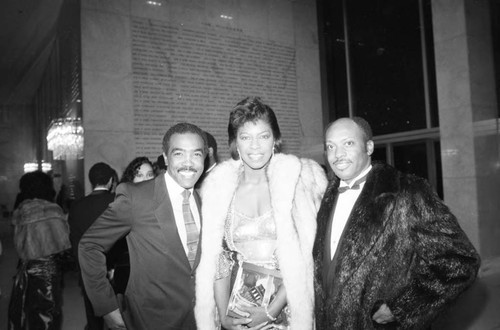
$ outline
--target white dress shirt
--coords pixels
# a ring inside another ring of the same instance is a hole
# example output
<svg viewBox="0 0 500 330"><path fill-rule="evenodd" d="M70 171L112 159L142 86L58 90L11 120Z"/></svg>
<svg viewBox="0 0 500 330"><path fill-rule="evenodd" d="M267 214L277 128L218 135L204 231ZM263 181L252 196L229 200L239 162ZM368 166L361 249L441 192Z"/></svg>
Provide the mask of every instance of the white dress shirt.
<svg viewBox="0 0 500 330"><path fill-rule="evenodd" d="M348 220L353 207L361 192L364 186L365 182L360 184L360 189L351 189L339 194L333 215L330 246L331 258L333 258L338 247L338 244ZM352 187L356 181L366 175L371 170L372 166L371 165L363 171L355 178L351 181L350 185L343 181L340 182L339 188L348 186Z"/></svg>
<svg viewBox="0 0 500 330"><path fill-rule="evenodd" d="M185 250L186 254L188 253L187 236L182 207L183 201L183 197L182 193L184 192L185 188L181 187L169 174L168 172L165 172L165 181L167 186L167 190L171 201L176 224L179 235L182 243ZM200 226L200 218L199 211L193 196L193 188L190 189L191 194L189 198L190 202L190 207L197 227L199 232Z"/></svg>

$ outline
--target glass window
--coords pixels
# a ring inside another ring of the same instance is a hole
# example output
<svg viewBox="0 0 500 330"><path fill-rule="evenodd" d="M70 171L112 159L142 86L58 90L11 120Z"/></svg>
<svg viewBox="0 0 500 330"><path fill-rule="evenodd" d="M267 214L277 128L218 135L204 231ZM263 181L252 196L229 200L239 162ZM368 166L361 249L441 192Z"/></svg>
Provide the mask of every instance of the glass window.
<svg viewBox="0 0 500 330"><path fill-rule="evenodd" d="M372 161L376 161L385 162L392 165L402 172L414 174L423 178L426 178L442 199L443 196L442 174L440 152L440 144L438 140L428 139L423 141L416 141L408 142L375 144L375 149L372 155Z"/></svg>
<svg viewBox="0 0 500 330"><path fill-rule="evenodd" d="M393 147L394 153L394 166L403 172L415 174L421 177L428 178L428 169L427 162L428 164L426 142L418 142L420 143L405 144L401 144Z"/></svg>
<svg viewBox="0 0 500 330"><path fill-rule="evenodd" d="M404 172L413 173L428 179L442 197L441 169L438 138L435 127L439 127L438 118L432 30L431 0L317 0L323 87L323 101L325 105L325 119L331 121L340 117L361 116L369 121L378 142L371 160L387 162ZM428 138L422 139L423 134Z"/></svg>
<svg viewBox="0 0 500 330"><path fill-rule="evenodd" d="M320 16L319 20L323 33L324 58L328 84L328 101L330 112L329 120L352 115L358 115L368 120L372 126L375 135L380 135L427 128L437 126L437 120L434 67L433 62L430 2L421 0L335 0L331 1L319 0Z"/></svg>

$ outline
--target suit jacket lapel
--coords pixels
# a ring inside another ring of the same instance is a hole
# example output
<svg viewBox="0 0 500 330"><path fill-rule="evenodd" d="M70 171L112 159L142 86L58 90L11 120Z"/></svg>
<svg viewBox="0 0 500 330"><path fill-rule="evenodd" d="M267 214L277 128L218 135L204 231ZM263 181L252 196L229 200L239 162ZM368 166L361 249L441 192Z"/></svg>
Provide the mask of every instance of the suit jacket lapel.
<svg viewBox="0 0 500 330"><path fill-rule="evenodd" d="M341 263L343 269L339 269L334 276L340 284L352 277L381 236L383 224L377 221L383 218L381 214L377 214L376 197L380 192L375 189L375 180L370 180L373 176L373 169L359 197L354 205L341 237L339 245L334 258L335 263Z"/></svg>
<svg viewBox="0 0 500 330"><path fill-rule="evenodd" d="M333 223L332 225L333 219L333 215L335 207L337 202L337 198L338 194L336 188L335 191L332 191L332 194L336 195L334 202L329 213L328 212L329 216L327 224L325 237L323 249L324 249L323 256L323 286L324 290L328 290L331 283L331 277L335 267L335 263L332 259L331 252L331 238Z"/></svg>

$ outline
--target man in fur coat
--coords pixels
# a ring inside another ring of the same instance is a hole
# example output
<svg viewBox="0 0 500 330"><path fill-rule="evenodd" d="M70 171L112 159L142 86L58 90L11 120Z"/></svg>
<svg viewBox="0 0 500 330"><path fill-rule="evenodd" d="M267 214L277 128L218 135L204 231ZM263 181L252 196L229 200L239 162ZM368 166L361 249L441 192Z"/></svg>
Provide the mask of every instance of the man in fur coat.
<svg viewBox="0 0 500 330"><path fill-rule="evenodd" d="M336 176L330 183L324 196L318 215L318 229L313 252L315 261L316 329L426 329L439 313L474 281L480 264L479 256L450 211L432 190L426 181L415 176L403 174L392 167L384 164L371 164L371 158L374 148L370 126L364 119L357 117L338 119L329 126L326 132L325 143L328 162Z"/></svg>

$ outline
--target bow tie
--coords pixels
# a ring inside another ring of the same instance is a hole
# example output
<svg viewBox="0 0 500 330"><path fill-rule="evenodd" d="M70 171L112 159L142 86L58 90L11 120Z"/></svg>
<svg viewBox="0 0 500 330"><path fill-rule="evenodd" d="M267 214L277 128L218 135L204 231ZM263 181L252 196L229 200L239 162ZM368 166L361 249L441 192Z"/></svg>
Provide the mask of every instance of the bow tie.
<svg viewBox="0 0 500 330"><path fill-rule="evenodd" d="M356 181L351 187L347 186L339 187L338 190L339 194L344 192L350 189L356 190L360 189L360 185L366 181L367 178L367 174Z"/></svg>

